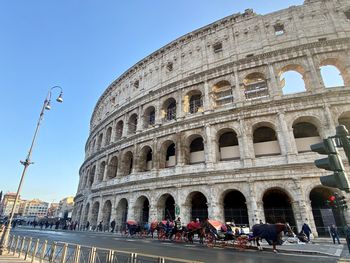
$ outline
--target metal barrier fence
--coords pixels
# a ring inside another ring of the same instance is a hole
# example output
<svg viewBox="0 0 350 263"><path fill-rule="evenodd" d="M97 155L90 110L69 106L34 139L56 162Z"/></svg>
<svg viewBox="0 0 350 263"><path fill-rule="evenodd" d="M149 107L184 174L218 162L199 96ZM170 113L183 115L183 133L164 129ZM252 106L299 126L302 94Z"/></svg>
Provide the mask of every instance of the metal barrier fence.
<svg viewBox="0 0 350 263"><path fill-rule="evenodd" d="M43 241L35 238L11 235L9 241L9 246L8 248L9 254L17 255L23 258L29 262L52 263L181 263L200 263L199 261L195 261L173 258L137 253L132 253L124 251L112 250L94 247L81 246L76 244L57 242L53 242L49 245L47 240Z"/></svg>

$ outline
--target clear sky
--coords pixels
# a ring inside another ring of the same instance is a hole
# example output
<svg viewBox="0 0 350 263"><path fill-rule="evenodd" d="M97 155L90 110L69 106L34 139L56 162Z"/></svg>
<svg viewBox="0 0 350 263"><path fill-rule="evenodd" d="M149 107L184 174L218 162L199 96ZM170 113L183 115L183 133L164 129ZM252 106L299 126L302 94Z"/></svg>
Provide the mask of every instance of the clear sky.
<svg viewBox="0 0 350 263"><path fill-rule="evenodd" d="M303 0L272 0L268 1L254 0L239 1L219 0L179 0L175 1L157 0L132 0L128 1L108 0L37 0L33 1L19 0L1 0L0 7L0 86L2 100L0 106L1 121L0 138L0 190L16 192L23 166L18 162L26 157L43 102L51 86L60 85L64 91L64 104L53 103L51 111L47 111L39 133L32 157L34 164L29 167L20 196L25 199L38 198L48 202L57 202L64 197L75 195L78 183L78 171L84 159L84 149L89 130L89 122L94 107L99 97L112 81L134 64L154 51L182 35L229 15L251 8L259 14L265 14L295 5L303 4Z"/></svg>

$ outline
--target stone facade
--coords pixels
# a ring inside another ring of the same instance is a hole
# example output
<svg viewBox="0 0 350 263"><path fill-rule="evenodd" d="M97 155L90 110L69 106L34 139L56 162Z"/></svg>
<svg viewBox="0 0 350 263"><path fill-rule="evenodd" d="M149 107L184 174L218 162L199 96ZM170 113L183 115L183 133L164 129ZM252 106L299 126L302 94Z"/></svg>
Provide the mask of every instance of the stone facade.
<svg viewBox="0 0 350 263"><path fill-rule="evenodd" d="M72 218L85 225L88 220L93 227L101 221L107 224L114 218L121 227L128 218L139 221L151 221L175 216L175 207L179 208L179 214L185 223L195 217L207 217L224 221L232 218L240 224L252 225L262 220L267 222L288 221L298 229L307 218L315 233L322 227L318 217L319 209L327 209L321 204L334 189L328 189L320 185L319 177L326 174L314 166L313 161L319 157L309 150L309 145L335 133L335 128L339 123L350 127L350 3L344 0L315 0L262 16L248 9L242 14L235 14L185 35L154 52L129 69L110 85L98 100L91 119L90 134L85 147L86 157L80 169L80 179ZM299 73L305 85L303 92L285 94L281 74L290 71ZM343 84L336 87L326 87L321 71L324 66L332 66L339 71Z"/></svg>

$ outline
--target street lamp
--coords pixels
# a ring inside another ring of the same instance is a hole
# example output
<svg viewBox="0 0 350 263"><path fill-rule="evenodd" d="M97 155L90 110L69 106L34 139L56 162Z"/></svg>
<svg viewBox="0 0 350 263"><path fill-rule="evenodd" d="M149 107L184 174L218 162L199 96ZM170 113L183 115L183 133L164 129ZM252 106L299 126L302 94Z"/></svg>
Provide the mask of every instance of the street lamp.
<svg viewBox="0 0 350 263"><path fill-rule="evenodd" d="M63 94L62 88L59 86L54 86L49 90L42 107L36 127L34 135L25 161L19 161L24 166L21 177L16 194L14 203L6 226L0 242L0 255L4 254L8 248L8 241L11 228L12 221L15 211L21 189L25 175L27 169L32 162L30 160L32 152L40 125L44 115L45 110L51 110L51 97L53 89L59 89L60 93L56 100L57 102L62 103L64 98L62 98Z"/></svg>

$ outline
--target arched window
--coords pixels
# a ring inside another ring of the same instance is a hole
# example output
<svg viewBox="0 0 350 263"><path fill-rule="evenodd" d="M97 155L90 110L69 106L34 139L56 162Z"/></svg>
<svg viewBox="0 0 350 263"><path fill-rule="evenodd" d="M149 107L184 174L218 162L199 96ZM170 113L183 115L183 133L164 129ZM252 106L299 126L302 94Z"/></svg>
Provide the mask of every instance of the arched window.
<svg viewBox="0 0 350 263"><path fill-rule="evenodd" d="M140 171L150 171L152 168L152 163L153 155L152 150L149 146L145 146L141 151L140 157L139 160L140 160L139 167Z"/></svg>
<svg viewBox="0 0 350 263"><path fill-rule="evenodd" d="M219 138L219 146L220 160L225 160L236 159L240 158L240 154L239 149L237 134L233 131L229 131L222 133Z"/></svg>
<svg viewBox="0 0 350 263"><path fill-rule="evenodd" d="M171 167L176 165L176 160L175 145L176 144L172 143L167 147L166 152L166 162L165 166L167 167Z"/></svg>
<svg viewBox="0 0 350 263"><path fill-rule="evenodd" d="M155 123L155 108L152 106L146 109L144 113L143 120L144 128L147 128L154 125Z"/></svg>
<svg viewBox="0 0 350 263"><path fill-rule="evenodd" d="M175 99L171 98L170 98L166 100L163 106L163 114L166 121L168 121L176 119L176 103Z"/></svg>
<svg viewBox="0 0 350 263"><path fill-rule="evenodd" d="M131 135L136 133L137 125L137 116L136 114L132 114L130 118L129 117L128 128L128 134Z"/></svg>
<svg viewBox="0 0 350 263"><path fill-rule="evenodd" d="M232 103L233 102L233 98L232 89L230 83L227 81L221 81L219 82L213 86L212 90L213 92L213 98L214 96L216 106L220 106Z"/></svg>
<svg viewBox="0 0 350 263"><path fill-rule="evenodd" d="M103 134L101 133L98 138L97 145L97 151L101 149L103 137Z"/></svg>
<svg viewBox="0 0 350 263"><path fill-rule="evenodd" d="M293 125L293 132L296 143L297 149L299 153L304 152L311 151L310 146L312 144L318 143L321 142L321 139L318 132L317 127L312 124L313 123L303 122L298 122Z"/></svg>
<svg viewBox="0 0 350 263"><path fill-rule="evenodd" d="M204 146L203 139L202 137L198 137L194 139L191 141L189 149L190 151L190 161L189 159L190 164L201 163L205 162Z"/></svg>
<svg viewBox="0 0 350 263"><path fill-rule="evenodd" d="M100 167L98 177L98 181L100 181L100 183L103 179L104 174L105 170L106 163L104 160L100 165Z"/></svg>
<svg viewBox="0 0 350 263"><path fill-rule="evenodd" d="M123 126L123 121L120 120L120 122L119 120L116 126L116 140L120 139L122 136L123 132L123 128L124 124Z"/></svg>
<svg viewBox="0 0 350 263"><path fill-rule="evenodd" d="M256 72L248 75L247 75L243 81L245 97L247 100L251 100L263 98L268 96L269 95L268 91L267 82L265 77L262 73Z"/></svg>
<svg viewBox="0 0 350 263"><path fill-rule="evenodd" d="M189 111L191 114L199 112L203 112L203 104L202 99L202 95L199 91L194 93L189 97Z"/></svg>
<svg viewBox="0 0 350 263"><path fill-rule="evenodd" d="M276 155L280 154L280 149L279 145L275 131L271 128L269 127L263 126L256 129L255 130L253 134L253 139L255 155L257 157L268 155Z"/></svg>
<svg viewBox="0 0 350 263"><path fill-rule="evenodd" d="M284 95L297 93L304 92L306 91L307 83L306 73L304 69L299 65L292 64L292 65L285 66L285 67L281 69L279 73L280 83L280 87L282 90L282 94Z"/></svg>
<svg viewBox="0 0 350 263"><path fill-rule="evenodd" d="M337 87L341 87L344 86L344 81L342 77L341 73L337 67L333 65L324 65L326 66L321 66L320 69L321 74L324 85L327 88Z"/></svg>
<svg viewBox="0 0 350 263"><path fill-rule="evenodd" d="M127 152L124 156L123 163L124 173L125 177L126 175L130 175L132 173L133 167L133 154L131 152Z"/></svg>
<svg viewBox="0 0 350 263"><path fill-rule="evenodd" d="M111 141L112 127L109 127L107 130L106 134L106 138L105 145L111 144L110 143Z"/></svg>
<svg viewBox="0 0 350 263"><path fill-rule="evenodd" d="M117 156L113 156L110 161L108 165L107 172L107 179L111 179L116 177L117 176L118 160Z"/></svg>
<svg viewBox="0 0 350 263"><path fill-rule="evenodd" d="M96 168L96 166L92 166L94 167L90 170L89 179L89 186L91 189L92 184L93 186L95 174Z"/></svg>

